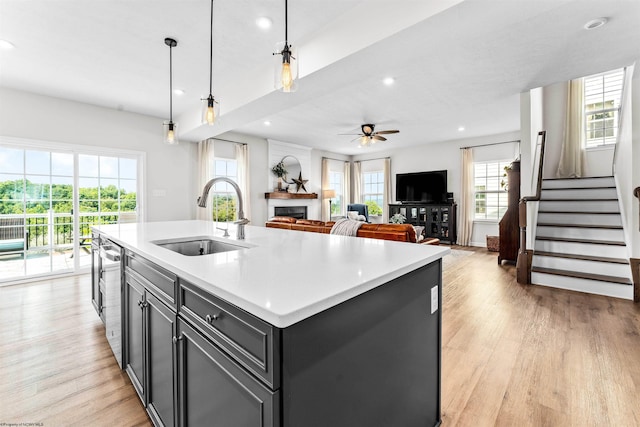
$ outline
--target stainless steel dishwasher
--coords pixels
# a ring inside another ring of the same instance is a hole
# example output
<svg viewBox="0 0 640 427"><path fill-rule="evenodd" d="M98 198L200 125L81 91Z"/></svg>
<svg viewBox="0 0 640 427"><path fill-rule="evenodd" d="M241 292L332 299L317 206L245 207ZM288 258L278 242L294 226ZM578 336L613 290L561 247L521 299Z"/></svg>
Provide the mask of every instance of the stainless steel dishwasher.
<svg viewBox="0 0 640 427"><path fill-rule="evenodd" d="M107 239L101 238L100 243L101 271L101 278L104 283L105 294L104 309L106 336L115 357L120 367L122 368L122 273L122 248L118 245Z"/></svg>

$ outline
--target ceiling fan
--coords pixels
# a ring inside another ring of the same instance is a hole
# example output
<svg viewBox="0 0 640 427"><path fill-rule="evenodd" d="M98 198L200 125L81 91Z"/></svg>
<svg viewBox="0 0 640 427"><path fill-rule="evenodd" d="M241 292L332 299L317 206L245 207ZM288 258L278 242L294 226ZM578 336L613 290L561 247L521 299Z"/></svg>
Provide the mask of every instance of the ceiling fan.
<svg viewBox="0 0 640 427"><path fill-rule="evenodd" d="M343 135L359 135L351 141L359 140L360 144L360 147L365 147L374 144L378 141L385 141L388 139L380 135L399 133L399 130L387 130L375 131L375 124L362 124L361 129L362 133L356 134L340 134Z"/></svg>

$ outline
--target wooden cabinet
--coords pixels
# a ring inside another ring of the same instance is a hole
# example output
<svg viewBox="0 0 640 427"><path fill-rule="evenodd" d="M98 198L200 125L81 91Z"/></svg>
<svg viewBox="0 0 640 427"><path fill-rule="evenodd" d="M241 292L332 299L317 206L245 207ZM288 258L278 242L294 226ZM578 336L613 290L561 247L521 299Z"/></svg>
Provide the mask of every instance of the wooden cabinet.
<svg viewBox="0 0 640 427"><path fill-rule="evenodd" d="M520 161L515 161L511 164L511 168L507 172L508 194L508 208L499 223L499 248L498 265L505 261L516 264L519 248L519 211L520 189Z"/></svg>
<svg viewBox="0 0 640 427"><path fill-rule="evenodd" d="M456 204L405 204L389 204L389 216L399 213L406 217L405 223L424 227L423 235L426 237L438 238L443 243L455 244L457 239L456 218Z"/></svg>
<svg viewBox="0 0 640 427"><path fill-rule="evenodd" d="M457 205L455 204L437 205L431 205L427 206L427 215L426 236L440 239L441 242L445 242L451 244L455 244L457 239L456 216Z"/></svg>

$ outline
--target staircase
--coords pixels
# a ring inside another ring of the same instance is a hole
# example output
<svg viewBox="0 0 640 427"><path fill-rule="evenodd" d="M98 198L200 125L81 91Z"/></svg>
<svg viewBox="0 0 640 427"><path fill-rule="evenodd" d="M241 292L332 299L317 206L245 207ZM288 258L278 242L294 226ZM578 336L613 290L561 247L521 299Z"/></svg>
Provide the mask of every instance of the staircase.
<svg viewBox="0 0 640 427"><path fill-rule="evenodd" d="M625 241L614 177L598 177L596 178L562 179L543 180L538 212L538 219L531 273L531 282L535 284L627 299L633 299L633 289L628 254Z"/></svg>

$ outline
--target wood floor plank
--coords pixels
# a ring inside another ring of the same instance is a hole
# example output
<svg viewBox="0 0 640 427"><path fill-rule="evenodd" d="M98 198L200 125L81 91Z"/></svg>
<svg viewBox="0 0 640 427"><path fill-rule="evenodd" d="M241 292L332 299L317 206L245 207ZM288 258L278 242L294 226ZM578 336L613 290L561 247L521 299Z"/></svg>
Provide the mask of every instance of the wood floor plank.
<svg viewBox="0 0 640 427"><path fill-rule="evenodd" d="M454 253L443 261L443 327L442 408L443 426L640 426L640 303L538 286L521 285L516 282L514 266L497 264L497 254L484 249L453 247ZM41 422L45 425L78 426L151 426L150 421L127 375L118 368L104 335L104 327L90 304L90 276L84 275L0 288L0 423Z"/></svg>

